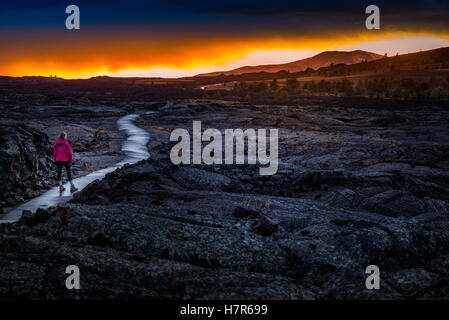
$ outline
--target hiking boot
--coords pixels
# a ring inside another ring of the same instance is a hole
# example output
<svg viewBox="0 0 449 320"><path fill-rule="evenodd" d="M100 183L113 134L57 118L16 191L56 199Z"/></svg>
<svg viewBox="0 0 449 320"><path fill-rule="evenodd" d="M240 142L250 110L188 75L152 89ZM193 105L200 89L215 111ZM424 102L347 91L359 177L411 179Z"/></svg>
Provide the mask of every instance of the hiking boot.
<svg viewBox="0 0 449 320"><path fill-rule="evenodd" d="M70 189L70 190L72 193L77 191L79 189L77 188L73 185L72 185Z"/></svg>
<svg viewBox="0 0 449 320"><path fill-rule="evenodd" d="M59 191L62 192L66 190L66 188L62 185L59 186Z"/></svg>

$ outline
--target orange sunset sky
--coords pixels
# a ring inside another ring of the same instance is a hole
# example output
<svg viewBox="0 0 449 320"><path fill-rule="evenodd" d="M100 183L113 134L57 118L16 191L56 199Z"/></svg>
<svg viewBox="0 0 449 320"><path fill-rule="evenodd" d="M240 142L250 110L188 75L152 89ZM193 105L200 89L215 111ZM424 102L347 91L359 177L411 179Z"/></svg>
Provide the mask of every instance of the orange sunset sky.
<svg viewBox="0 0 449 320"><path fill-rule="evenodd" d="M449 46L449 27L438 11L410 11L408 18L392 9L381 17L381 30L367 30L364 25L366 16L362 5L358 10L352 9L347 12L342 9L333 16L332 11L308 10L295 7L295 14L290 14L288 5L282 7L282 12L278 14L266 13L240 14L238 3L235 7L235 12L217 15L213 12L194 11L190 16L176 6L158 9L166 15L161 19L161 13L153 19L137 15L138 5L131 1L131 9L121 12L120 8L110 9L109 15L97 16L92 13L101 12L101 7L88 7L80 5L81 17L81 30L66 30L64 26L65 17L64 8L59 5L41 8L34 6L35 18L21 24L19 17L25 14L16 7L0 14L0 39L1 43L0 58L0 76L46 76L55 75L65 78L86 78L99 75L120 76L179 77L220 70L227 70L246 65L272 64L289 62L309 57L326 50L362 50L392 55ZM115 24L111 17L122 17ZM172 18L170 9L179 13Z"/></svg>

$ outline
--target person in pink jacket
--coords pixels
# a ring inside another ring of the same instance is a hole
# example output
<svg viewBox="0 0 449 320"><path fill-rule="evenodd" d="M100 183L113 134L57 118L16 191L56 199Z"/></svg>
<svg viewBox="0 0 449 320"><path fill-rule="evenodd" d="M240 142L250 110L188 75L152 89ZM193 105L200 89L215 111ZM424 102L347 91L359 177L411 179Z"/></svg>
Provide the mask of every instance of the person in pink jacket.
<svg viewBox="0 0 449 320"><path fill-rule="evenodd" d="M70 165L71 165L73 156L72 151L70 144L67 140L67 135L64 131L59 134L58 139L54 145L53 150L53 155L56 166L57 172L57 178L60 192L64 192L65 188L62 183L61 174L62 176L62 168L65 168L68 176L71 187L71 192L74 192L78 190L73 184Z"/></svg>

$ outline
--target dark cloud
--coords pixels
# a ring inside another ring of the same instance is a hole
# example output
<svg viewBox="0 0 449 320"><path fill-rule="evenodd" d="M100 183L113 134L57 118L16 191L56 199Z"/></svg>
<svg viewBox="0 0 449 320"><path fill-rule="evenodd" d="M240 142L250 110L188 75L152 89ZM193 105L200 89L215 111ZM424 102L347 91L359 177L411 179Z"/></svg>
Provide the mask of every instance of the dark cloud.
<svg viewBox="0 0 449 320"><path fill-rule="evenodd" d="M386 0L368 1L353 0L339 1L325 1L321 0L309 1L267 0L250 0L240 1L236 0L218 1L212 3L208 3L198 0L192 0L188 1L165 1L164 5L175 10L184 10L188 12L193 12L207 14L260 15L265 15L269 16L274 15L305 14L314 13L339 14L349 14L360 13L360 10L371 4L377 4L385 13L404 12L415 12L445 10L449 10L449 2L445 0L419 0L397 1Z"/></svg>
<svg viewBox="0 0 449 320"><path fill-rule="evenodd" d="M103 0L97 1L75 0L68 2L49 0L40 1L28 0L18 0L3 3L0 12L0 27L16 27L31 25L61 25L65 19L65 6L69 4L75 4L80 7L83 25L110 25L123 26L135 24L156 24L196 26L206 25L211 27L218 26L231 29L245 25L249 28L274 28L275 31L293 27L305 29L331 27L335 29L345 29L353 25L359 25L363 19L366 6L374 3L380 7L382 16L386 18L391 27L401 27L412 24L428 24L438 26L448 26L449 0L423 0L391 1L383 0L357 1L353 0L337 1L315 0L311 1L263 0L235 0L213 1L187 0L189 1L161 0L140 1L136 0ZM389 21L387 17L396 17Z"/></svg>

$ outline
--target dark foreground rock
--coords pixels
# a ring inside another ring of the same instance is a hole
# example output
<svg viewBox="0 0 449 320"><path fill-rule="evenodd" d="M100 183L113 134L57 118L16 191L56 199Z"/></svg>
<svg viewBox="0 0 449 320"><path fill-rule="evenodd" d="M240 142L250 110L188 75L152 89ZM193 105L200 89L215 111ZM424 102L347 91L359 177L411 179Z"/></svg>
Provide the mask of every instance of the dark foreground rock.
<svg viewBox="0 0 449 320"><path fill-rule="evenodd" d="M0 196L0 208L7 206L13 206L38 194L40 189L46 189L49 185L50 172L52 167L52 150L47 136L43 133L24 125L2 125L0 128L0 183L1 187Z"/></svg>
<svg viewBox="0 0 449 320"><path fill-rule="evenodd" d="M103 181L91 184L76 197L75 201L62 207L40 211L34 216L25 216L20 223L0 226L0 297L57 298L107 298L284 299L380 299L449 298L448 274L449 242L449 215L447 211L431 212L411 217L391 217L373 212L344 210L315 200L227 192L219 190L194 190L177 182L178 170L185 170L160 160L148 160L119 170L106 176ZM82 289L76 292L65 290L65 267L73 264L80 267ZM373 263L381 269L381 290L367 291L365 268ZM196 167L191 184L195 187L211 173ZM230 188L228 179L223 179L223 188Z"/></svg>
<svg viewBox="0 0 449 320"><path fill-rule="evenodd" d="M449 184L447 111L431 106L382 107L376 104L361 107L324 105L296 106L251 106L193 102L169 103L142 110L158 112L143 115L138 123L151 133L150 145L152 160L125 167L90 185L76 195L74 201L62 207L40 210L34 215L25 212L19 223L0 226L0 297L89 299L145 298L246 299L449 299ZM173 166L167 157L170 151L169 135L173 127L191 129L193 119L203 120L203 128L279 128L279 169L275 176L265 177L259 175L259 166ZM65 288L65 267L73 264L80 267L82 290L70 291ZM366 268L369 264L379 266L381 273L380 291L366 290Z"/></svg>

